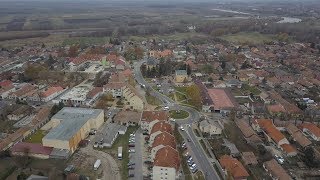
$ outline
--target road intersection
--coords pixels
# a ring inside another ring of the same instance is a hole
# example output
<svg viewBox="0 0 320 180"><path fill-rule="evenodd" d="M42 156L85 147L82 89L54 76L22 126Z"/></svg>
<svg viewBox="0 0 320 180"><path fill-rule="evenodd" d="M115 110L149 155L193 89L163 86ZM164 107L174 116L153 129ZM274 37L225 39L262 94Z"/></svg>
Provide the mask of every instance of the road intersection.
<svg viewBox="0 0 320 180"><path fill-rule="evenodd" d="M206 154L206 152L202 149L201 145L198 140L191 127L193 123L199 121L200 117L200 113L196 110L190 107L180 105L170 98L164 95L153 89L145 79L144 79L140 70L141 65L147 61L145 59L134 63L134 73L136 81L145 88L151 89L150 94L155 97L162 101L164 106L168 106L172 110L181 110L189 112L189 117L183 120L176 120L177 124L184 127L186 131L180 131L189 149L194 156L193 156L199 164L198 165L199 169L201 169L205 175L206 179L219 180L221 179ZM187 142L187 139L190 139L190 142Z"/></svg>

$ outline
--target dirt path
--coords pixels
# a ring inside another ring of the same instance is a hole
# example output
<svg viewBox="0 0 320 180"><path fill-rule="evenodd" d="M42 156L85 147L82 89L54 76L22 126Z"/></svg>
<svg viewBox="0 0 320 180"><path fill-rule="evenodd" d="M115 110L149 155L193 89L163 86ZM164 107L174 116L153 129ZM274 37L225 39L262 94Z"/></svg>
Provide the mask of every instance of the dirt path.
<svg viewBox="0 0 320 180"><path fill-rule="evenodd" d="M93 157L96 159L100 159L101 161L101 167L99 168L102 168L103 175L101 179L104 180L119 180L121 179L119 171L119 168L117 163L112 156L111 156L107 153L100 151L95 150L91 147L93 146L89 144L87 147L83 148L81 148L80 153L83 153L91 157Z"/></svg>

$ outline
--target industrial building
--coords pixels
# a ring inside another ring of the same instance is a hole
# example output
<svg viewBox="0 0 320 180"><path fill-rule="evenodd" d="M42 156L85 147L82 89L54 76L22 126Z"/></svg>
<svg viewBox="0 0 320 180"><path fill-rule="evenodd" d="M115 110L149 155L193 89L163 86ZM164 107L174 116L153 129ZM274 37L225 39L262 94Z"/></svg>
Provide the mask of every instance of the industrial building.
<svg viewBox="0 0 320 180"><path fill-rule="evenodd" d="M76 108L70 107L65 107L52 117L51 120L41 129L51 130L42 140L43 145L49 147L60 149L65 149L71 151L69 152L74 152L77 148L80 141L86 138L90 130L94 128L97 129L103 124L104 120L104 111L99 109Z"/></svg>

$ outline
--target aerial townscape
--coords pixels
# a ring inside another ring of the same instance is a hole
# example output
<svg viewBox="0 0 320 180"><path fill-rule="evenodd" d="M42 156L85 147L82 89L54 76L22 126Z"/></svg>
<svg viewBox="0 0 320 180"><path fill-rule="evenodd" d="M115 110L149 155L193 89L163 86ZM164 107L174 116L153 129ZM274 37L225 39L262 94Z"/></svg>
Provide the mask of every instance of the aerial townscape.
<svg viewBox="0 0 320 180"><path fill-rule="evenodd" d="M169 1L149 0L90 1L78 0L0 0L0 180L178 180L311 180L320 179L320 0L280 0L276 1L240 0L175 0Z"/></svg>

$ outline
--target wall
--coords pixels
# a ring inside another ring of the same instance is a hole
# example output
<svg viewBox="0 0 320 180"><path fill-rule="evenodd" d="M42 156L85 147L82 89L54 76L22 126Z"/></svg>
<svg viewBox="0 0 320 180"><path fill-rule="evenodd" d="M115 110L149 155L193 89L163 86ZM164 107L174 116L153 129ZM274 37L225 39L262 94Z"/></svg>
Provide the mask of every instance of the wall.
<svg viewBox="0 0 320 180"><path fill-rule="evenodd" d="M176 170L173 168L164 167L154 166L153 169L153 180L172 180L176 179Z"/></svg>

